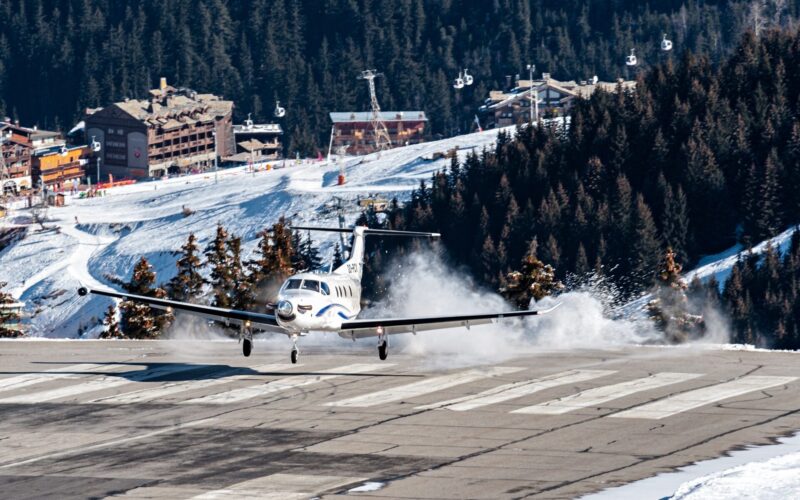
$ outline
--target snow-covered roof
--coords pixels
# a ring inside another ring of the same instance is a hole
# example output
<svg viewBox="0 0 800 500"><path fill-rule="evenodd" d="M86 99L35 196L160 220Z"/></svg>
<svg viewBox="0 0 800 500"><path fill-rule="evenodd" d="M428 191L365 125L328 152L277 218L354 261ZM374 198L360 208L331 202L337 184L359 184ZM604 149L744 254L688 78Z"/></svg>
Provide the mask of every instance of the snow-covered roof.
<svg viewBox="0 0 800 500"><path fill-rule="evenodd" d="M233 128L234 134L282 134L283 132L280 124L274 123L267 123L265 124L239 125L234 125Z"/></svg>
<svg viewBox="0 0 800 500"><path fill-rule="evenodd" d="M428 121L424 111L382 111L380 114L380 119L385 122L398 121ZM372 112L333 112L329 113L331 121L334 123L359 122L369 122L372 118Z"/></svg>

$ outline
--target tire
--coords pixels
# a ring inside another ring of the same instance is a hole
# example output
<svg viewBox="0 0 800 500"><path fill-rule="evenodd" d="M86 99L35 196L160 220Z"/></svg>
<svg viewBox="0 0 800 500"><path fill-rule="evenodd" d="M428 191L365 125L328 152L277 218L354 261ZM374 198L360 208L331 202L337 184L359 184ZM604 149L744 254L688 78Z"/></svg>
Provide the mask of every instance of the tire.
<svg viewBox="0 0 800 500"><path fill-rule="evenodd" d="M298 359L298 354L299 354L297 350L293 349L291 352L291 356L290 356L292 365L293 364L296 364Z"/></svg>
<svg viewBox="0 0 800 500"><path fill-rule="evenodd" d="M249 357L252 351L252 341L249 339L244 339L243 342L243 354L245 357Z"/></svg>
<svg viewBox="0 0 800 500"><path fill-rule="evenodd" d="M378 349L379 359L382 360L386 360L388 356L388 343L386 342L382 342L378 345Z"/></svg>

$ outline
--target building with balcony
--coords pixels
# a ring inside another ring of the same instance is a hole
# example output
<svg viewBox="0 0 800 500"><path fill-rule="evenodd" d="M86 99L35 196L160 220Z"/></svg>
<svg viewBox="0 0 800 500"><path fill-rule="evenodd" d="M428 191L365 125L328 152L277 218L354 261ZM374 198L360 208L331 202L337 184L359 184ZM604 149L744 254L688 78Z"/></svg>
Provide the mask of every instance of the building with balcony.
<svg viewBox="0 0 800 500"><path fill-rule="evenodd" d="M58 149L66 144L58 132L40 130L35 126L31 128L20 126L19 122L12 122L8 120L0 123L0 148L9 178L5 180L2 189L8 193L19 194L23 191L32 189L37 185L33 170L36 155L41 154L53 148Z"/></svg>
<svg viewBox="0 0 800 500"><path fill-rule="evenodd" d="M232 122L233 102L224 100L214 94L200 94L192 90L183 88L177 89L168 85L163 77L159 88L150 90L148 100L136 100L128 99L97 110L87 110L85 125L87 139L90 143L94 140L100 143L101 169L102 181L111 173L116 179L129 178L157 177L170 173L174 173L205 170L213 166L216 158L233 155L235 149Z"/></svg>
<svg viewBox="0 0 800 500"><path fill-rule="evenodd" d="M276 160L282 158L282 144L281 140L283 131L279 124L254 124L248 119L244 125L233 125L233 131L236 150L234 155L224 158L225 161L237 164L245 164Z"/></svg>
<svg viewBox="0 0 800 500"><path fill-rule="evenodd" d="M69 191L77 188L84 181L87 170L91 171L90 160L92 156L91 149L87 146L67 147L62 147L40 152L33 156L32 167L32 174L34 185L38 186L42 185L49 191Z"/></svg>
<svg viewBox="0 0 800 500"><path fill-rule="evenodd" d="M344 148L346 154L359 155L367 154L375 151L374 129L371 123L372 112L331 112L329 117L333 123L332 138L331 143L333 152ZM386 126L392 146L402 146L424 142L424 129L428 120L424 111L382 111L380 117Z"/></svg>
<svg viewBox="0 0 800 500"><path fill-rule="evenodd" d="M480 110L486 118L488 128L509 126L529 122L531 118L532 94L538 99L538 113L540 117L549 117L562 116L569 112L571 106L576 98L589 98L595 91L616 92L620 88L626 91L635 89L635 81L600 82L595 79L588 81L559 81L552 78L549 73L543 73L541 80L517 80L515 86L508 90L491 90L489 96ZM533 115L537 114L535 107Z"/></svg>

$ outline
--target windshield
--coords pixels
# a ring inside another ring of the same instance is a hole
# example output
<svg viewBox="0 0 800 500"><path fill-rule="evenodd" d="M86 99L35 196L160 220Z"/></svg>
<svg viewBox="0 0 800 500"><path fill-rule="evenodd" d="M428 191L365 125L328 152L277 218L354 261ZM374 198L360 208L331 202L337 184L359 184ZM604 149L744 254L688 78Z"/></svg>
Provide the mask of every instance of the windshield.
<svg viewBox="0 0 800 500"><path fill-rule="evenodd" d="M324 295L330 295L330 290L328 284L324 282L320 282L321 293Z"/></svg>
<svg viewBox="0 0 800 500"><path fill-rule="evenodd" d="M320 284L319 281L313 280L304 280L301 288L304 290L311 290L317 292L319 292L320 288Z"/></svg>
<svg viewBox="0 0 800 500"><path fill-rule="evenodd" d="M300 288L302 280L298 279L290 279L285 286L284 290L298 289Z"/></svg>

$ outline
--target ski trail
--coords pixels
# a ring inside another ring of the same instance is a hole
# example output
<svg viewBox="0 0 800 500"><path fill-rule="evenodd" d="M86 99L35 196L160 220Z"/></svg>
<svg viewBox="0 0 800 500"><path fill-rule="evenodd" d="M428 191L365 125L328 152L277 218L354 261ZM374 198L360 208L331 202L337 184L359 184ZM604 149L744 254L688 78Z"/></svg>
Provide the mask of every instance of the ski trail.
<svg viewBox="0 0 800 500"><path fill-rule="evenodd" d="M61 227L61 232L77 240L77 247L69 258L65 264L70 275L83 285L93 288L105 288L104 284L94 278L89 269L89 262L91 258L96 252L101 251L117 239L114 237L103 237L87 233L78 229L76 225L65 225Z"/></svg>

